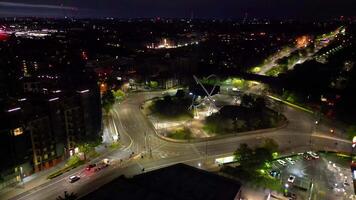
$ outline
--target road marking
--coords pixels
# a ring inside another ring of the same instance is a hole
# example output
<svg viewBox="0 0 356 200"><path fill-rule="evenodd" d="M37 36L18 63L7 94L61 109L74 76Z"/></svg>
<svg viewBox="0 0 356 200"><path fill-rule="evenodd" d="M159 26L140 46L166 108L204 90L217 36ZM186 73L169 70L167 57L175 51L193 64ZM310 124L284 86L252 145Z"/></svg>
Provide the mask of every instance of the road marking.
<svg viewBox="0 0 356 200"><path fill-rule="evenodd" d="M128 146L123 150L127 150L130 149L133 144L133 140L130 135L126 132L125 128L124 128L119 115L117 111L118 110L113 109L115 110L113 110L117 116L119 122L122 128L124 134L130 139L130 143L129 146ZM114 122L114 126L116 127L116 125Z"/></svg>
<svg viewBox="0 0 356 200"><path fill-rule="evenodd" d="M200 153L194 144L189 145L191 146L191 147L199 157L202 157L201 153Z"/></svg>

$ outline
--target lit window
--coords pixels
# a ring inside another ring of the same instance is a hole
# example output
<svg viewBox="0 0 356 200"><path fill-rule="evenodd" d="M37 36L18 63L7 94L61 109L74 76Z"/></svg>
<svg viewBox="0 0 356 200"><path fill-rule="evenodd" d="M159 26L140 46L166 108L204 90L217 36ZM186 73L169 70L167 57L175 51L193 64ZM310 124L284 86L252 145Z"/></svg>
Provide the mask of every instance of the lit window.
<svg viewBox="0 0 356 200"><path fill-rule="evenodd" d="M15 136L22 135L23 133L23 129L21 128L17 128L13 130L14 137Z"/></svg>

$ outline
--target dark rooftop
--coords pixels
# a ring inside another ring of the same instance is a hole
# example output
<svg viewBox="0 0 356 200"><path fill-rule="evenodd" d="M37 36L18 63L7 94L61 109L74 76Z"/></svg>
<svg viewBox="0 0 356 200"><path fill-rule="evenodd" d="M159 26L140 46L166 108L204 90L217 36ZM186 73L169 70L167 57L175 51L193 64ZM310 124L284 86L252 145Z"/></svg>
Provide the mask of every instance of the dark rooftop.
<svg viewBox="0 0 356 200"><path fill-rule="evenodd" d="M212 173L183 164L178 164L135 176L129 179L122 176L107 184L95 191L80 199L82 200L111 199L149 200L218 200L225 200L234 199L240 190L241 185L237 181Z"/></svg>

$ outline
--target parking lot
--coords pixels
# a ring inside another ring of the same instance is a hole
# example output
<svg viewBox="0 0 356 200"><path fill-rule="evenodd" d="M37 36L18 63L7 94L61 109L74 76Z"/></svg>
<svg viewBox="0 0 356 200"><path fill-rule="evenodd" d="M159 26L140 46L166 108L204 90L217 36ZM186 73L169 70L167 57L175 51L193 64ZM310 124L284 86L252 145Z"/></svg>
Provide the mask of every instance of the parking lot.
<svg viewBox="0 0 356 200"><path fill-rule="evenodd" d="M330 159L330 157L325 154L314 154L314 157L307 154L300 153L289 157L283 157L272 162L272 166L270 172L271 176L275 176L275 178L279 179L284 187L286 192L291 199L314 199L333 200L350 199L349 197L354 193L352 185L352 180L350 167L344 163L340 164L337 159Z"/></svg>

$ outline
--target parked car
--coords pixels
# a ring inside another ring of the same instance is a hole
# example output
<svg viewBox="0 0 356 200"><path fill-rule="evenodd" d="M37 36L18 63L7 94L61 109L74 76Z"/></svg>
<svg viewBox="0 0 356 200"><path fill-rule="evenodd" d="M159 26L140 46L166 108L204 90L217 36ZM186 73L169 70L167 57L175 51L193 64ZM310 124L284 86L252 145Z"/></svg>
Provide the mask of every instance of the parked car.
<svg viewBox="0 0 356 200"><path fill-rule="evenodd" d="M95 164L91 164L87 166L86 169L88 171L89 171L97 165Z"/></svg>
<svg viewBox="0 0 356 200"><path fill-rule="evenodd" d="M319 155L317 153L310 151L308 151L307 154L308 154L314 159L319 159Z"/></svg>
<svg viewBox="0 0 356 200"><path fill-rule="evenodd" d="M269 171L269 173L271 177L278 178L280 176L280 172L276 170L273 170Z"/></svg>
<svg viewBox="0 0 356 200"><path fill-rule="evenodd" d="M313 159L309 154L305 153L304 152L303 157L305 160L312 160Z"/></svg>
<svg viewBox="0 0 356 200"><path fill-rule="evenodd" d="M293 183L294 182L296 177L294 175L290 175L288 179L289 184L290 183Z"/></svg>

